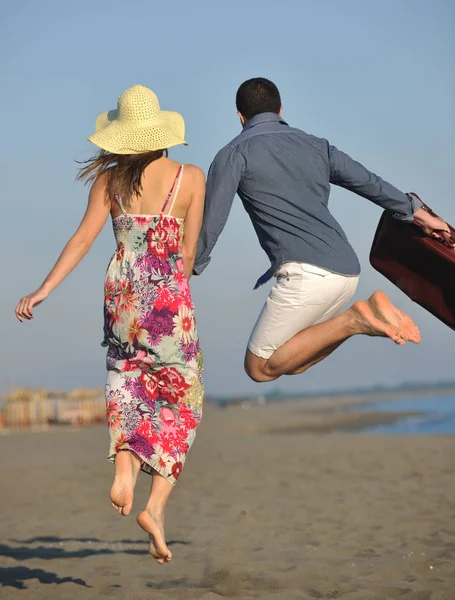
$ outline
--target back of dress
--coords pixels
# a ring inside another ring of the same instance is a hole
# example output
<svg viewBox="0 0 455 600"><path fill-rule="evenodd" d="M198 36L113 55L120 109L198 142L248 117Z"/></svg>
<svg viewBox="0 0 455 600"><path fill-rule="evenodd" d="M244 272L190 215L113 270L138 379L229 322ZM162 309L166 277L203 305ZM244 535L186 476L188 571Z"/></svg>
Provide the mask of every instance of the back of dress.
<svg viewBox="0 0 455 600"><path fill-rule="evenodd" d="M106 397L111 438L109 460L114 460L117 451L127 449L134 451L142 459L142 470L151 473L154 468L172 483L177 480L187 453L193 441L196 427L201 418L203 393L203 361L196 329L193 304L187 278L183 272L182 246L185 220L173 216L172 213L180 188L185 167L180 166L159 214L127 214L120 198L116 198L123 214L113 219L117 249L108 267L105 284L104 325L104 346L108 347Z"/></svg>

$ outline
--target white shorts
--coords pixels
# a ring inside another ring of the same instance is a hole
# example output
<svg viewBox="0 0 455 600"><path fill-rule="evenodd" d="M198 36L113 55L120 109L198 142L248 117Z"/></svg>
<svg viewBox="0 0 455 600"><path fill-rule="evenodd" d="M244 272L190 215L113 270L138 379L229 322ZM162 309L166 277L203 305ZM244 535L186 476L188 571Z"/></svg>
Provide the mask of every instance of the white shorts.
<svg viewBox="0 0 455 600"><path fill-rule="evenodd" d="M256 356L267 359L282 345L300 331L339 315L354 296L359 280L359 276L345 276L333 273L313 265L297 262L285 262L276 273L277 280L268 297L249 339L248 348Z"/></svg>

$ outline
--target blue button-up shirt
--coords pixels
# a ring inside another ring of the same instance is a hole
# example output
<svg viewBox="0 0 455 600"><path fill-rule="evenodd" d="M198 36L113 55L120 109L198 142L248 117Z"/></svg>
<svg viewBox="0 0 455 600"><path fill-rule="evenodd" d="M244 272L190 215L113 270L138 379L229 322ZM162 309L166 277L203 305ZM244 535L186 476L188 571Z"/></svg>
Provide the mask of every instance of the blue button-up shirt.
<svg viewBox="0 0 455 600"><path fill-rule="evenodd" d="M395 217L410 221L419 206L409 197L324 140L291 127L276 113L263 113L251 119L240 134L218 153L211 165L208 176L204 218L194 268L195 274L200 274L210 262L210 254L227 220L236 192L240 198L251 219L261 246L270 258L271 267L257 282L256 287L270 279L282 263L289 261L305 262L339 274L356 277L360 272L359 261L343 230L328 209L330 184L339 185L354 192L395 213Z"/></svg>

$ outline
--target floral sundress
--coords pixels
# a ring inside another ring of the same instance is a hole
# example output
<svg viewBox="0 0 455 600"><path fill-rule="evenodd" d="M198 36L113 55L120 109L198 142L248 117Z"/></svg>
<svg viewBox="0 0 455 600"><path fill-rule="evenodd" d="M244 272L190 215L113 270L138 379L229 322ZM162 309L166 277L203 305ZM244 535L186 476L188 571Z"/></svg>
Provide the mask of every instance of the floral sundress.
<svg viewBox="0 0 455 600"><path fill-rule="evenodd" d="M110 440L109 459L113 462L118 451L130 449L140 457L142 470L150 474L155 470L174 485L181 473L186 457L195 437L195 430L202 417L203 392L203 359L196 329L193 304L187 278L184 273L181 249L185 221L170 214L178 194L184 168L180 166L176 178L159 215L132 215L125 212L121 200L117 198L122 214L112 220L117 248L108 267L105 282L104 323L104 346L108 347L106 364L108 372L105 390ZM165 215L166 208L173 195L172 205Z"/></svg>

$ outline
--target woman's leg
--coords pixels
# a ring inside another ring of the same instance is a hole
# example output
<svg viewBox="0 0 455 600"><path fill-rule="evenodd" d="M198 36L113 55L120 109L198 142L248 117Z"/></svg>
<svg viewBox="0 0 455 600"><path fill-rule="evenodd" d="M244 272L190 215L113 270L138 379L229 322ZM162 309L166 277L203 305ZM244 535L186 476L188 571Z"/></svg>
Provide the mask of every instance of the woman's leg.
<svg viewBox="0 0 455 600"><path fill-rule="evenodd" d="M172 554L166 545L164 527L164 518L167 502L173 489L173 485L164 477L154 470L153 472L150 496L145 508L139 515L137 521L141 528L149 534L149 552L159 564L163 564L172 560Z"/></svg>
<svg viewBox="0 0 455 600"><path fill-rule="evenodd" d="M126 516L130 513L132 506L135 485L141 464L141 460L134 452L127 450L120 450L115 457L115 472L114 481L110 493L110 497L112 505L121 515Z"/></svg>

